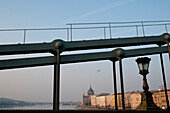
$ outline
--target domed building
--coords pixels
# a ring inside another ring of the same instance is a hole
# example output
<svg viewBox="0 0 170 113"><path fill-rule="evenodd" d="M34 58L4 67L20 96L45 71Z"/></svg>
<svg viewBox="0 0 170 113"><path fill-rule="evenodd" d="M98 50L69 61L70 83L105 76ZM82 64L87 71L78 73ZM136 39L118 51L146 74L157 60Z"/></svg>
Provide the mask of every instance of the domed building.
<svg viewBox="0 0 170 113"><path fill-rule="evenodd" d="M87 90L87 95L85 96L83 92L82 101L82 105L85 106L91 106L91 97L89 96L94 95L94 91L91 87L91 84L90 87L88 91Z"/></svg>
<svg viewBox="0 0 170 113"><path fill-rule="evenodd" d="M94 95L94 92L92 88L91 89L91 85L90 84L90 88L87 93L89 96L92 95Z"/></svg>

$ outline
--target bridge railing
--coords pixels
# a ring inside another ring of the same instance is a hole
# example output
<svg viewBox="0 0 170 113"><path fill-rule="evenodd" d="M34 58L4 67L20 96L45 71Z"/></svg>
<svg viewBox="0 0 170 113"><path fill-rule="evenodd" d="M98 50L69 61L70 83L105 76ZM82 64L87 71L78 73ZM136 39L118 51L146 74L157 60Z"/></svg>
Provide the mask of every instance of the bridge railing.
<svg viewBox="0 0 170 113"><path fill-rule="evenodd" d="M96 29L101 29L101 32L103 32L103 36L102 36L99 38L103 37L104 39L108 38L112 39L110 38L117 36L119 37L120 34L122 34L126 33L126 36L128 36L128 32L129 32L133 31L133 35L137 37L142 33L142 37L143 36L147 35L145 29L151 27L153 28L150 30L154 30L153 27L159 27L159 31L161 26L162 31L168 33L168 28L170 24L170 20L161 20L159 21L139 21L123 22L107 22L91 23L73 23L65 24L68 26L70 31L70 35L67 35L67 40L73 41L73 30L86 29L91 29L89 30Z"/></svg>
<svg viewBox="0 0 170 113"><path fill-rule="evenodd" d="M162 20L158 21L141 21L121 22L110 22L90 23L70 23L66 24L66 27L60 27L62 28L57 27L43 28L36 28L10 29L0 29L1 42L2 44L6 38L9 41L5 43L11 43L10 41L17 43L22 43L24 44L28 42L37 41L38 39L38 42L43 41L49 41L59 38L66 41L84 40L95 39L110 39L114 37L118 37L129 36L134 37L154 35L161 34L166 32L167 34L170 26L170 20ZM37 36L42 37L40 38L36 38ZM18 37L14 39L13 37Z"/></svg>

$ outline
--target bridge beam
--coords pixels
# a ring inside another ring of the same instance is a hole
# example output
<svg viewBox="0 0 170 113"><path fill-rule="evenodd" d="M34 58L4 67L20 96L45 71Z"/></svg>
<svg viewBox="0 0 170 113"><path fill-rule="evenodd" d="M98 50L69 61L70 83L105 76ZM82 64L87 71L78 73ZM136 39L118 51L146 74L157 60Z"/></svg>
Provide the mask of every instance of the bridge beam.
<svg viewBox="0 0 170 113"><path fill-rule="evenodd" d="M161 45L166 44L166 40L164 38L165 35L170 35L167 33L162 34L164 35L154 36L137 37L129 38L121 38L107 39L95 40L79 41L68 42L64 42L63 47L63 51L71 51L80 50L95 49L106 48L121 47L132 46L145 45L154 44Z"/></svg>
<svg viewBox="0 0 170 113"><path fill-rule="evenodd" d="M35 44L20 44L4 45L0 45L0 55L10 55L19 54L23 54L38 53L42 53L49 52L53 53L53 49L51 48L51 44L49 43L39 43Z"/></svg>
<svg viewBox="0 0 170 113"><path fill-rule="evenodd" d="M27 67L42 66L49 65L53 65L57 62L56 58L57 60L56 56L49 56L47 57L42 57L30 58L16 59L4 60L0 60L0 70L7 69L22 68ZM112 59L118 60L117 55L115 54L117 49L109 52L91 53L82 54L68 55L61 55L60 58L60 64L76 63L81 62L95 61L102 60L114 60ZM149 48L137 49L127 50L123 50L123 54L122 58L135 57L135 56L150 55L164 53L168 53L168 49L167 46L163 46L165 47L155 47Z"/></svg>
<svg viewBox="0 0 170 113"><path fill-rule="evenodd" d="M145 45L154 44L163 45L167 43L167 42L164 38L165 35L170 37L168 33L164 33L164 34L157 36L149 36L141 37L123 38L106 39L96 40L78 41L67 42L60 40L54 40L53 42L49 43L44 43L26 44L18 44L4 45L0 45L0 55L6 55L21 54L40 53L49 52L53 54L56 54L56 50L55 46L58 42L59 43L61 47L59 52L68 51L82 50L93 49L109 48L118 47L134 46L141 45Z"/></svg>

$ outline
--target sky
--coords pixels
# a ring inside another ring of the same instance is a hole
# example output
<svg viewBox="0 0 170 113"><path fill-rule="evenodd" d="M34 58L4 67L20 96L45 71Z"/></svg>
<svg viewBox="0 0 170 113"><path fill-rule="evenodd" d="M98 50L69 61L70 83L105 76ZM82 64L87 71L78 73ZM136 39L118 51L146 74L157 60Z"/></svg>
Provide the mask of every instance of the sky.
<svg viewBox="0 0 170 113"><path fill-rule="evenodd" d="M170 18L168 7L169 7L170 1L168 0L95 0L25 0L0 0L0 30L5 29L20 29L43 28L67 28L69 23L104 22L115 22L138 21L161 20L169 20ZM82 93L86 93L91 86L96 94L105 93L113 93L112 62L105 60L107 61L99 61L82 63L68 64L61 65L61 74L60 101L81 101ZM0 70L0 97L9 98L34 102L52 102L53 88L53 66L41 66L39 67L35 67L15 69ZM123 59L123 72L125 92L132 91L142 90L142 76L139 75L137 65L135 61L137 57ZM67 40L67 30L55 30L51 31L26 31L26 43L34 43L51 42L56 39L61 39L65 41ZM150 90L159 89L162 84L163 84L162 79L159 55L150 55L151 61L147 78ZM0 44L12 44L23 43L24 31L0 31ZM73 30L73 41L80 40L100 39L103 38L103 30L99 29L93 30ZM117 29L112 29L112 37L118 38L136 36L135 28L121 28ZM157 27L149 27L145 28L145 35L160 35L165 32L164 26L159 26ZM170 70L168 70L170 63L168 58L168 54L163 54L167 84L170 84ZM36 56L47 56L51 54L32 54L29 55L0 56L0 59L31 57ZM107 51L113 50L114 48L110 49L72 52L61 53L64 54L73 54L86 52ZM116 63L116 67L118 87L118 92L120 92L119 72L118 63ZM109 30L106 28L106 37L109 38ZM141 28L139 29L139 36L143 36ZM166 27L170 30L170 26ZM102 70L99 72L96 70Z"/></svg>

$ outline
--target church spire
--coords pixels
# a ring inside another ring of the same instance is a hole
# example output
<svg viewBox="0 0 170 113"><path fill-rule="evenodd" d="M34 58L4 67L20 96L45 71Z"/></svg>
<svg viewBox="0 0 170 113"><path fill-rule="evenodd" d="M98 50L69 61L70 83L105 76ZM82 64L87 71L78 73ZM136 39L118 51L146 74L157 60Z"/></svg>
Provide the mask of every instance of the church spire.
<svg viewBox="0 0 170 113"><path fill-rule="evenodd" d="M82 91L82 97L84 97L84 91Z"/></svg>

